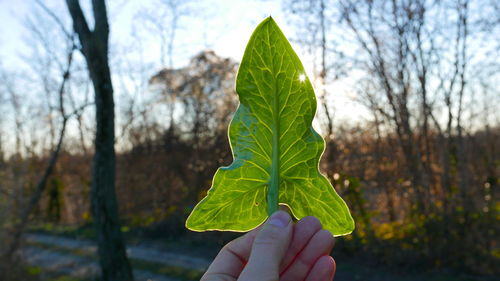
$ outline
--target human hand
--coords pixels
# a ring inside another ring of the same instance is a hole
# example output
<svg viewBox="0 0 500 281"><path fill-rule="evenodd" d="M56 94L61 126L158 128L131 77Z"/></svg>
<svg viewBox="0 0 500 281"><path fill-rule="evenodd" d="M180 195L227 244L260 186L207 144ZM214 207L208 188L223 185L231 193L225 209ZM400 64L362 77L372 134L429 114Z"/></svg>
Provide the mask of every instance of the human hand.
<svg viewBox="0 0 500 281"><path fill-rule="evenodd" d="M289 214L283 211L277 211L263 225L232 241L223 247L200 281L278 281L328 281L332 280L335 272L335 262L329 254L333 248L334 240L332 236L327 230L323 230L319 220L313 217L305 217L295 224L291 223L291 218Z"/></svg>

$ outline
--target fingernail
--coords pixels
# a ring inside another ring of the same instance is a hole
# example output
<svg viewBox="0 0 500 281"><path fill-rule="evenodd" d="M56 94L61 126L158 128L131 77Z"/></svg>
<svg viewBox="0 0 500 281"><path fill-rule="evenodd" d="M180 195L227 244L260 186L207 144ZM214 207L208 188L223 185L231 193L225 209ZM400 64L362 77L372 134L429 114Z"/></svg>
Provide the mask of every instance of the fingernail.
<svg viewBox="0 0 500 281"><path fill-rule="evenodd" d="M269 220L269 224L276 226L280 228L284 228L289 224L291 219L289 215L285 212L281 211L277 211L271 216Z"/></svg>

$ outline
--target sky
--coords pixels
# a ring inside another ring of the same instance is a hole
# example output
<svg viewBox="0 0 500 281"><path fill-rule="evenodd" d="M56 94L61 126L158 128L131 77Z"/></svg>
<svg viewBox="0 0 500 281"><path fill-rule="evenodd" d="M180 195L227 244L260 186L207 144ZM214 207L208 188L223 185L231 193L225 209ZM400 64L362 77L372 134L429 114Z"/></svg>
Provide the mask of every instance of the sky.
<svg viewBox="0 0 500 281"><path fill-rule="evenodd" d="M281 0L189 0L185 6L190 13L180 17L174 46L173 67L182 67L188 64L190 58L204 49L213 49L219 56L229 57L237 61L241 60L247 43L253 31L260 21L269 16L273 17L287 37L293 37L294 31L283 12ZM158 71L163 67L159 62L160 44L158 37L139 35L141 42L137 42L132 35L134 30L144 30L137 19L139 11L150 8L155 13L155 3L162 0L108 0L107 5L111 31L110 44L115 46L140 43L144 49L144 60L155 62L151 73ZM36 3L31 0L0 0L0 21L5 24L0 25L0 66L7 69L18 69L25 63L22 58L30 50L26 43L26 37L30 34L25 27L26 18L33 15L33 11L40 10L35 7ZM343 82L328 86L332 93L331 105L335 110L336 120L358 121L369 118L368 110L353 101L353 94L349 92L350 87ZM64 0L43 0L46 6L50 8L56 15L62 15L64 22L71 23ZM297 53L301 57L307 72L311 78L311 67L300 47L292 43ZM79 0L88 19L92 19L90 11L90 1Z"/></svg>
<svg viewBox="0 0 500 281"><path fill-rule="evenodd" d="M206 47L215 50L219 55L232 58L239 61L242 55L249 36L257 24L267 16L273 16L285 33L291 33L291 29L284 18L281 9L281 1L269 1L259 0L255 1L243 0L206 0L202 1L192 1L188 4L191 11L190 15L182 17L179 24L178 34L176 39L177 47L182 47L176 53L174 63L177 68L186 64L190 56ZM0 38L1 46L0 51L4 65L10 66L15 64L19 53L23 51L23 38L26 34L23 24L24 19L32 12L34 3L29 0L0 0L0 19L4 24L0 25ZM110 0L107 5L111 24L111 40L125 40L129 39L137 12L143 7L151 7L155 1L150 0L140 1ZM63 0L49 0L44 2L56 12L66 12ZM158 43L152 40L148 43L152 50L158 49ZM155 52L150 52L151 56L155 56ZM84 5L85 1L80 1Z"/></svg>
<svg viewBox="0 0 500 281"><path fill-rule="evenodd" d="M111 34L110 38L113 79L121 75L119 66L113 69L115 60L127 61L134 66L141 65L137 63L138 52L127 52L128 48L135 48L141 46L141 59L147 63L149 77L168 65L160 61L160 37L146 29L144 21L139 18L140 12L154 18L170 18L158 16L160 1L177 1L182 4L175 7L189 11L179 18L173 50L173 68L179 68L187 65L191 57L204 50L211 49L221 57L229 57L238 62L242 57L247 43L255 27L268 16L272 16L289 39L297 38L294 30L283 11L282 0L108 0L107 3ZM41 12L34 0L0 0L0 67L17 74L26 68L26 58L32 58L29 37L31 33L25 28L27 17L36 17L35 11ZM372 116L366 108L355 101L356 73L351 72L348 76L328 85L328 103L334 112L336 124L352 124L371 120ZM65 22L70 29L71 21L64 0L40 0ZM292 40L291 43L304 65L307 74L312 78L311 63L306 52ZM90 0L79 0L88 19L92 19L90 11ZM115 87L116 112L120 113L120 99L125 91L120 91ZM6 132L15 130L13 121L5 118L1 126L10 126ZM350 48L348 40L344 40L343 46L356 55L358 49ZM146 97L147 91L146 86L142 97ZM165 21L165 27L170 26L170 22ZM16 85L24 90L26 85ZM317 124L313 122L317 130L321 132ZM121 117L117 113L117 123ZM481 58L481 52L475 56ZM476 45L483 41L476 40ZM470 99L476 99L471 94Z"/></svg>

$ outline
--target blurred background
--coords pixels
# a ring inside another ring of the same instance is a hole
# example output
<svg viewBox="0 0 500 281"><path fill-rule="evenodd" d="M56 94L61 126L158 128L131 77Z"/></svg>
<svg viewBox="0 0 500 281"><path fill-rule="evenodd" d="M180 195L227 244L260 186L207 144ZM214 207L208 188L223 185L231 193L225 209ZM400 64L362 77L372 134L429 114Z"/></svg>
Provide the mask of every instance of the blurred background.
<svg viewBox="0 0 500 281"><path fill-rule="evenodd" d="M303 62L318 97L318 109L314 125L327 141L320 168L349 206L356 221L356 230L349 236L337 238L333 255L337 261L337 280L493 280L500 272L500 182L500 2L493 0L285 0L280 1L248 0L159 0L137 1L111 0L106 2L110 30L108 59L115 101L116 194L122 231L136 280L197 280L221 247L239 234L225 233L192 233L184 228L184 221L196 203L206 194L215 170L232 162L226 129L238 102L234 87L235 76L248 39L258 23L270 14L276 20ZM0 242L0 252L14 251L0 262L0 280L96 280L99 270L91 206L91 172L96 126L94 92L89 72L65 0L29 1L0 0L0 137ZM81 0L82 9L91 29L95 27L91 1Z"/></svg>

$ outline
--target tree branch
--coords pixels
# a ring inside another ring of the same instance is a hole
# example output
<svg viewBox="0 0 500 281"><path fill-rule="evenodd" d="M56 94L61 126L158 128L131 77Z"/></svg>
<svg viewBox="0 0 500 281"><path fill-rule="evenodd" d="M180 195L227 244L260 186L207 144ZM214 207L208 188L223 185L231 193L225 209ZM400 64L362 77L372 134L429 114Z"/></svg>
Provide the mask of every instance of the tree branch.
<svg viewBox="0 0 500 281"><path fill-rule="evenodd" d="M35 3L41 7L59 26L61 30L70 41L73 42L73 37L72 33L67 30L64 24L59 17L55 15L53 11L52 11L40 0L35 0Z"/></svg>
<svg viewBox="0 0 500 281"><path fill-rule="evenodd" d="M91 38L94 36L88 26L87 22L84 15L82 11L78 0L66 0L67 6L73 20L73 27L75 31L78 35L82 45L82 49L83 53L88 53L89 49L89 42L92 42Z"/></svg>

